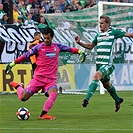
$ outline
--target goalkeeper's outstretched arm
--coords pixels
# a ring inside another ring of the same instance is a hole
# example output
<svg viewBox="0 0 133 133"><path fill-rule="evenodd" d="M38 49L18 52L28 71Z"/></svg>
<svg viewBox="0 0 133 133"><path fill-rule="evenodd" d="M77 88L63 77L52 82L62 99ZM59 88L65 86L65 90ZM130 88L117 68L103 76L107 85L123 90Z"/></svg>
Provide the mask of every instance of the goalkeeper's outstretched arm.
<svg viewBox="0 0 133 133"><path fill-rule="evenodd" d="M70 50L72 53L79 54L79 60L82 64L86 59L86 54L81 50L77 48L72 48L71 46Z"/></svg>
<svg viewBox="0 0 133 133"><path fill-rule="evenodd" d="M38 47L34 47L34 48L29 50L15 60L11 63L6 66L6 68L5 72L8 73L11 71L12 67L13 67L17 64L18 64L23 61L30 57L32 55L36 54L37 53L39 48L40 48L41 45L44 45L42 44Z"/></svg>
<svg viewBox="0 0 133 133"><path fill-rule="evenodd" d="M23 55L19 57L15 60L6 66L6 68L5 73L9 73L11 71L12 67L13 67L17 64L18 64L26 59L27 58Z"/></svg>

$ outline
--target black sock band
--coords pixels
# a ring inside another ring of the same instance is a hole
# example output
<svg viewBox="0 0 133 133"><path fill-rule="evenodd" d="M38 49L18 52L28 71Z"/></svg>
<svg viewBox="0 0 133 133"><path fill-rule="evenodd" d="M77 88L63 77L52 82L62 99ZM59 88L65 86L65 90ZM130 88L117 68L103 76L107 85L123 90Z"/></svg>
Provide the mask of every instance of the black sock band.
<svg viewBox="0 0 133 133"><path fill-rule="evenodd" d="M18 85L14 88L16 89L21 85Z"/></svg>
<svg viewBox="0 0 133 133"><path fill-rule="evenodd" d="M48 112L43 110L40 116L40 117L44 115L44 114L48 114L46 113Z"/></svg>

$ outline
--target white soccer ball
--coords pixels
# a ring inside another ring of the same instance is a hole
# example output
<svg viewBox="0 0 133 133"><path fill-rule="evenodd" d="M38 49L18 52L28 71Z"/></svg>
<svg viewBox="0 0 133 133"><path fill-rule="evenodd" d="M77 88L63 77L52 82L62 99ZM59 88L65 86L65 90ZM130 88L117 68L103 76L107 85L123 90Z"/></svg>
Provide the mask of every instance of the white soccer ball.
<svg viewBox="0 0 133 133"><path fill-rule="evenodd" d="M24 107L23 107L19 109L18 110L16 114L17 118L20 120L28 120L30 116L30 113L28 109Z"/></svg>

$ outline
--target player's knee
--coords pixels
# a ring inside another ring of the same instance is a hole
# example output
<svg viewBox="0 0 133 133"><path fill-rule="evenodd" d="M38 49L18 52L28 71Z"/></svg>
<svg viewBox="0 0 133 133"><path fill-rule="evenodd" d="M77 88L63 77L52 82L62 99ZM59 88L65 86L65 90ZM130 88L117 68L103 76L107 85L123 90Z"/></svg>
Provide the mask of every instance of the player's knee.
<svg viewBox="0 0 133 133"><path fill-rule="evenodd" d="M26 101L30 98L31 94L27 93L23 93L22 96L21 101Z"/></svg>
<svg viewBox="0 0 133 133"><path fill-rule="evenodd" d="M23 102L28 100L29 98L27 100L27 98L23 96L21 100L22 102L23 100Z"/></svg>
<svg viewBox="0 0 133 133"><path fill-rule="evenodd" d="M111 82L106 82L108 83L103 83L103 87L107 90L108 90L113 86L109 83Z"/></svg>
<svg viewBox="0 0 133 133"><path fill-rule="evenodd" d="M96 72L93 78L93 79L98 80L100 80L102 78L102 74L99 70L98 72Z"/></svg>
<svg viewBox="0 0 133 133"><path fill-rule="evenodd" d="M58 88L53 88L49 89L47 93L49 97L50 93L54 92L58 92Z"/></svg>
<svg viewBox="0 0 133 133"><path fill-rule="evenodd" d="M50 93L49 96L49 98L50 96L52 100L55 101L58 95L58 92L54 91Z"/></svg>

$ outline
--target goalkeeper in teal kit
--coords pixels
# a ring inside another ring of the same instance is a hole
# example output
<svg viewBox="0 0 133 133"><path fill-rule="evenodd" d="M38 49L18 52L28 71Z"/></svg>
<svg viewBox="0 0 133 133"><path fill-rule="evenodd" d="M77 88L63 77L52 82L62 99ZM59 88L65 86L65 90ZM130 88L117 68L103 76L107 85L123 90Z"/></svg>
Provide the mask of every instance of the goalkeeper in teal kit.
<svg viewBox="0 0 133 133"><path fill-rule="evenodd" d="M87 49L92 50L95 46L97 54L96 59L96 72L93 77L92 81L88 89L88 92L85 99L82 102L82 106L85 107L87 106L91 97L94 93L98 85L99 80L101 81L104 87L115 101L115 112L116 112L120 109L120 105L123 101L123 98L122 98L118 96L115 88L110 82L110 76L114 70L113 59L112 55L113 49L116 39L124 37L129 37L133 38L133 34L128 33L121 30L115 29L111 29L110 26L111 21L109 17L107 16L102 15L99 20L100 32L97 34L92 42L93 43L85 44L81 42L80 43L80 39L77 35L75 38L76 43Z"/></svg>
<svg viewBox="0 0 133 133"><path fill-rule="evenodd" d="M49 110L51 109L57 97L58 93L58 91L56 83L58 66L58 61L59 53L62 52L70 52L74 54L79 54L80 60L82 62L84 62L85 58L85 53L78 49L79 48L74 48L57 43L53 43L52 40L54 36L54 31L50 28L45 28L43 32L42 32L44 39L45 40L41 43L35 46L26 52L11 63L6 67L6 73L10 72L11 68L17 64L25 60L35 54L36 54L36 62L37 66L34 72L34 76L33 77L27 86L25 90L23 87L23 84L18 83L13 81L11 83L10 81L10 86L14 87L17 91L18 98L22 101L25 101L29 99L33 94L38 92L40 89L44 88L44 91L47 97L48 97L44 104L42 111L39 117L39 119L42 119L53 120L57 117L48 115Z"/></svg>

